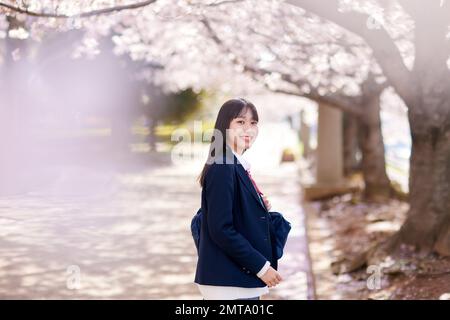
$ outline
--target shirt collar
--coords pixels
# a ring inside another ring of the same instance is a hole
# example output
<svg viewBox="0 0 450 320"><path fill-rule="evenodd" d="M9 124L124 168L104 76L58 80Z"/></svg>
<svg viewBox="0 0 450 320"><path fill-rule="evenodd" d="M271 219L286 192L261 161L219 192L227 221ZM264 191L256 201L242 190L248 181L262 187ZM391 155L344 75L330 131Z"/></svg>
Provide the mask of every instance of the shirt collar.
<svg viewBox="0 0 450 320"><path fill-rule="evenodd" d="M246 171L249 171L251 167L250 163L242 156L244 155L239 155L238 153L234 152L235 151L231 148L230 148L231 150L238 160L242 165Z"/></svg>

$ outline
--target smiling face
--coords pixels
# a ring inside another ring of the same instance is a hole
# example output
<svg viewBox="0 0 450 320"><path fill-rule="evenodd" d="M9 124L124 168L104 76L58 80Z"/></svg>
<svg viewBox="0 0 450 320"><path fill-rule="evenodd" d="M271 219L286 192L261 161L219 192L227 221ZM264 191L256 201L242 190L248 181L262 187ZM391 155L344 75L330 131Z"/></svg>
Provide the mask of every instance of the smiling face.
<svg viewBox="0 0 450 320"><path fill-rule="evenodd" d="M237 154L242 154L245 149L249 149L255 140L258 134L258 121L254 119L250 108L245 108L244 113L240 115L232 120L227 131L227 143Z"/></svg>

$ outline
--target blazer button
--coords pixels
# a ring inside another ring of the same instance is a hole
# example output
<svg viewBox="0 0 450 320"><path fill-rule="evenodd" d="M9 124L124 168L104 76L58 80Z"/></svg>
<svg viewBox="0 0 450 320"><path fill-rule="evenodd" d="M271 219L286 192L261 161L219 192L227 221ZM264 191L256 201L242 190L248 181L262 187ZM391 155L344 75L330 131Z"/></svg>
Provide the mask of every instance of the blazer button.
<svg viewBox="0 0 450 320"><path fill-rule="evenodd" d="M262 219L266 219L266 217L264 216L259 217Z"/></svg>
<svg viewBox="0 0 450 320"><path fill-rule="evenodd" d="M246 271L247 274L250 274L250 271Z"/></svg>

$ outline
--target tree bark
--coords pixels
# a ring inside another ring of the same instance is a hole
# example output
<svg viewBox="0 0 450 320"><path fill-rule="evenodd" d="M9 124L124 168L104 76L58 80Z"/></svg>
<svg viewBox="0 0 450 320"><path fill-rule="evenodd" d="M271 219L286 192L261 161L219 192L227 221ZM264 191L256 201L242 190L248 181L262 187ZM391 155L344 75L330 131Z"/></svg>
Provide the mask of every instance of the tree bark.
<svg viewBox="0 0 450 320"><path fill-rule="evenodd" d="M385 151L381 127L380 108L380 94L376 94L363 97L363 102L366 112L364 116L360 118L359 125L359 145L362 153L361 166L365 184L364 197L366 201L381 202L392 196L391 182L386 172Z"/></svg>
<svg viewBox="0 0 450 320"><path fill-rule="evenodd" d="M433 250L444 256L450 255L450 137L450 124L440 128L429 126L425 132L414 132L414 127L424 126L420 124L416 124L415 121L425 121L418 119L412 122L412 150L410 162L410 178L409 182L410 196L410 209L406 220L394 239L392 250L398 249L401 244L411 245L425 255Z"/></svg>
<svg viewBox="0 0 450 320"><path fill-rule="evenodd" d="M351 114L347 113L344 113L344 126L343 130L344 132L343 141L344 163L344 175L347 176L351 175L351 174L360 170L360 162L357 156L359 151L358 130L358 125L359 119Z"/></svg>
<svg viewBox="0 0 450 320"><path fill-rule="evenodd" d="M450 76L447 63L448 57L447 35L448 31L448 3L443 7L437 2L430 3L426 11L422 10L418 1L411 3L404 1L403 5L407 8L414 19L415 27L414 45L415 49L415 57L411 81L416 84L414 88L416 93L407 102L409 110L408 116L411 130L412 144L412 149L410 161L409 199L410 207L406 221L394 239L395 249L404 244L412 245L423 254L433 251L445 256L450 256L450 111L449 107L450 97Z"/></svg>

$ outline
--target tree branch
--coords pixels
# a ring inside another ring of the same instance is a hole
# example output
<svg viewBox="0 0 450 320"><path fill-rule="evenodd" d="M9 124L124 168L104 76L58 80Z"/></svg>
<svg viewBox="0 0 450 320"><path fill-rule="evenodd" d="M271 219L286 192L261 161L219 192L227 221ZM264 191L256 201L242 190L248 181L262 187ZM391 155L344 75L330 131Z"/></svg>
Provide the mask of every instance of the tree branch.
<svg viewBox="0 0 450 320"><path fill-rule="evenodd" d="M282 89L277 89L271 88L264 80L264 86L273 92L281 93L308 98L317 102L329 104L341 110L352 114L358 117L363 115L363 111L355 101L359 99L359 97L347 97L340 94L332 94L324 95L320 94L317 88L312 87L308 82L299 80L293 79L292 75L277 71L273 71L263 68L252 66L240 60L223 42L218 36L205 16L199 20L205 27L212 40L223 50L232 57L232 61L233 63L242 67L245 73L249 74L254 79L258 81L262 80L257 77L260 76L265 76L274 73L278 73L284 81L294 85L300 90L298 92ZM306 85L310 88L310 92L303 92L299 89L304 85Z"/></svg>
<svg viewBox="0 0 450 320"><path fill-rule="evenodd" d="M423 10L423 1L417 0L399 0L399 2L405 12L413 18L415 26L414 31L414 42L415 48L414 71L422 73L426 70L434 70L430 67L430 63L434 65L436 69L447 69L447 61L449 53L449 47L447 38L449 21L450 16L449 11L449 2L441 2L438 0L432 0L427 3L427 10ZM436 74L430 74L431 79L436 77ZM430 61L430 57L434 58ZM430 17L433 17L431 21Z"/></svg>
<svg viewBox="0 0 450 320"><path fill-rule="evenodd" d="M131 4L123 5L83 12L77 14L71 15L41 12L30 11L27 9L16 6L2 2L0 2L0 7L6 8L11 11L28 15L30 16L48 18L52 18L65 19L77 17L78 18L83 18L93 16L100 15L126 10L135 9L147 6L157 1L158 0L148 0L140 2Z"/></svg>
<svg viewBox="0 0 450 320"><path fill-rule="evenodd" d="M246 1L244 0L224 0L220 1L212 2L205 5L211 7L217 6L220 6L226 4L231 4Z"/></svg>
<svg viewBox="0 0 450 320"><path fill-rule="evenodd" d="M328 20L336 24L361 37L373 51L373 55L391 84L393 85L397 92L407 104L414 96L414 85L411 80L411 73L406 66L400 53L393 40L385 29L381 27L372 29L367 28L367 22L368 16L357 12L351 12L343 13L339 12L339 0L328 0L325 6L321 1L311 0L285 0L289 3Z"/></svg>
<svg viewBox="0 0 450 320"><path fill-rule="evenodd" d="M26 8L22 8L18 6L16 6L0 1L0 8L3 7L11 11L36 17L51 18L66 19L75 17L79 17L83 18L97 15L101 15L124 10L129 10L144 7L156 2L158 0L148 0L140 2L124 5L117 6L101 9L84 12L77 14L72 15L68 15L53 13L39 12L31 11ZM222 1L217 1L206 4L201 4L204 6L211 7L215 7L246 1L244 0L220 0ZM60 4L57 4L55 12L56 12Z"/></svg>

